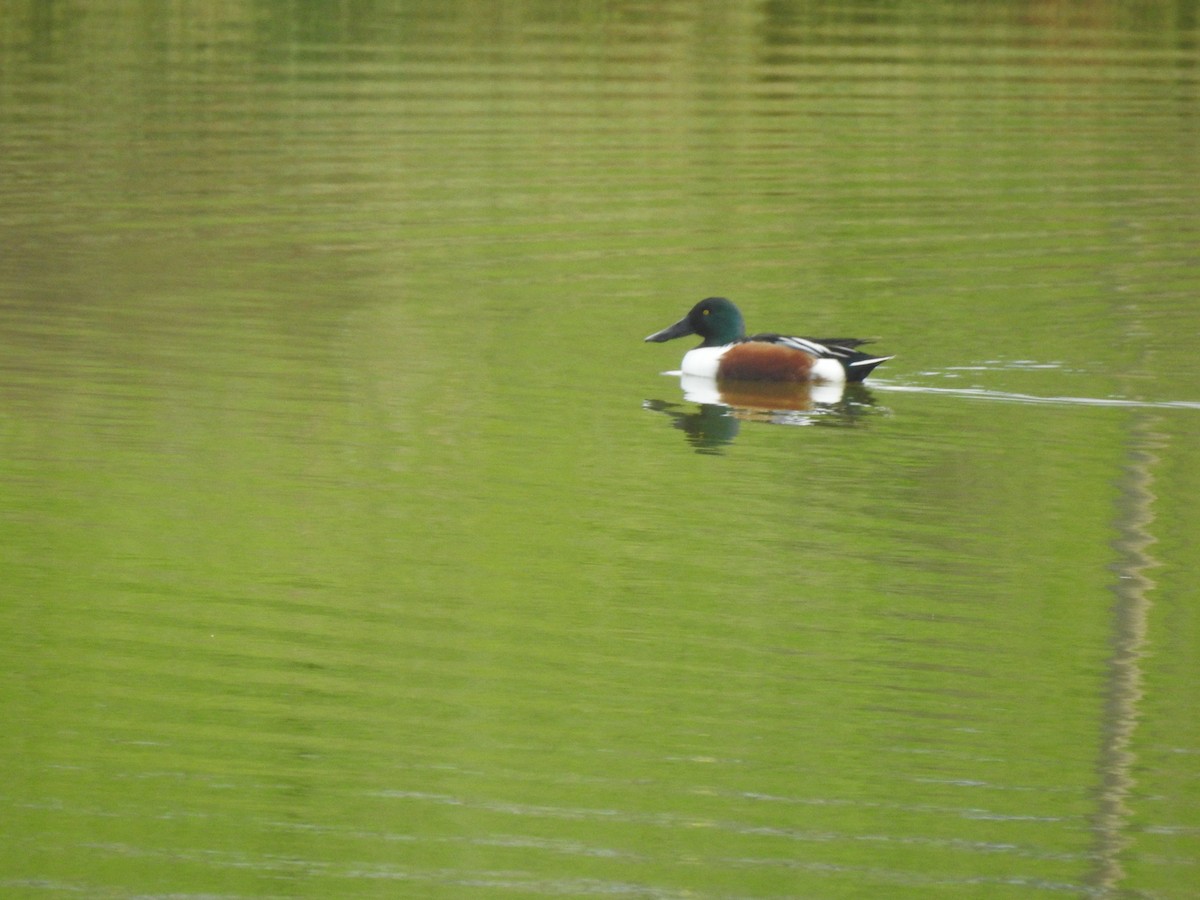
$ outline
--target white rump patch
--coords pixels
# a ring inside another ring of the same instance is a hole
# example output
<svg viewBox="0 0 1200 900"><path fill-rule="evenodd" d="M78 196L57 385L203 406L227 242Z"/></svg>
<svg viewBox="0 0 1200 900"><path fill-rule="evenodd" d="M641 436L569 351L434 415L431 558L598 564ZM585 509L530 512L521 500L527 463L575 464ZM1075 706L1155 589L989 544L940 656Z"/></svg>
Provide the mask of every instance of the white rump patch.
<svg viewBox="0 0 1200 900"><path fill-rule="evenodd" d="M810 377L815 381L820 381L830 383L843 383L846 379L846 373L841 363L835 358L821 358L814 361L811 370Z"/></svg>

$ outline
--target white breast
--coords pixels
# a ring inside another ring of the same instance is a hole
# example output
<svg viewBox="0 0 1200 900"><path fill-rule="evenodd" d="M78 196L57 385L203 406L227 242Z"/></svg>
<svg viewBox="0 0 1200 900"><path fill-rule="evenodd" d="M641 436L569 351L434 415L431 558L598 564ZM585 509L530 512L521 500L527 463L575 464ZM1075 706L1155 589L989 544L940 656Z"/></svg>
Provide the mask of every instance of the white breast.
<svg viewBox="0 0 1200 900"><path fill-rule="evenodd" d="M716 378L720 358L728 350L729 345L718 347L700 347L687 352L683 358L681 366L682 374L710 378Z"/></svg>

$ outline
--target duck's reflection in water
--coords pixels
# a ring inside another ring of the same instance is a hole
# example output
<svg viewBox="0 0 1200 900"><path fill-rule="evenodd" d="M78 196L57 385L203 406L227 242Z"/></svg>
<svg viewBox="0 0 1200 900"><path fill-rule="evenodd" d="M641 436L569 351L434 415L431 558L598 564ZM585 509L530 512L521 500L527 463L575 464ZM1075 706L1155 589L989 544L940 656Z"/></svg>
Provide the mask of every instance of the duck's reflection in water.
<svg viewBox="0 0 1200 900"><path fill-rule="evenodd" d="M716 453L736 438L743 422L798 426L807 425L843 426L854 424L865 415L880 411L870 391L861 384L749 382L729 382L680 374L680 383L685 403L656 400L645 400L644 408L669 416L674 427L680 429L698 452ZM698 408L690 408L686 403L698 404Z"/></svg>

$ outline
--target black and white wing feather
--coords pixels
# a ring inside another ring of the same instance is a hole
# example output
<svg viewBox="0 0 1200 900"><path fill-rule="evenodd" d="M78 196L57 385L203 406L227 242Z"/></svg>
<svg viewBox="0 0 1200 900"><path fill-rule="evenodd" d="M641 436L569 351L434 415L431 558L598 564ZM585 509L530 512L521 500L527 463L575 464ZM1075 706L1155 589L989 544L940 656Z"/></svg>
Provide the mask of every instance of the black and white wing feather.
<svg viewBox="0 0 1200 900"><path fill-rule="evenodd" d="M854 338L811 338L770 333L750 336L742 340L749 341L762 341L790 347L807 353L819 359L836 359L845 370L849 382L860 382L879 364L894 357L888 356L875 356L855 349L872 341Z"/></svg>
<svg viewBox="0 0 1200 900"><path fill-rule="evenodd" d="M743 339L747 341L760 341L779 344L803 351L819 358L833 358L847 360L863 354L856 353L853 348L869 343L869 340L850 338L815 338L770 333L754 335Z"/></svg>

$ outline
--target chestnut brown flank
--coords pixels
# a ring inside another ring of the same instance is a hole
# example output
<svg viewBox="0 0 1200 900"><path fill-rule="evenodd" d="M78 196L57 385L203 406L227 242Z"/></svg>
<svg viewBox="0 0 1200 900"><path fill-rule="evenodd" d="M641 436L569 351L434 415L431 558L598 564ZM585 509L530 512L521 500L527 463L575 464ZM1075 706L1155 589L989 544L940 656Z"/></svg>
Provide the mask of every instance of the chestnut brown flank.
<svg viewBox="0 0 1200 900"><path fill-rule="evenodd" d="M800 350L764 342L751 341L735 345L723 354L720 361L718 374L721 379L755 381L780 381L803 382L809 380L814 358Z"/></svg>

